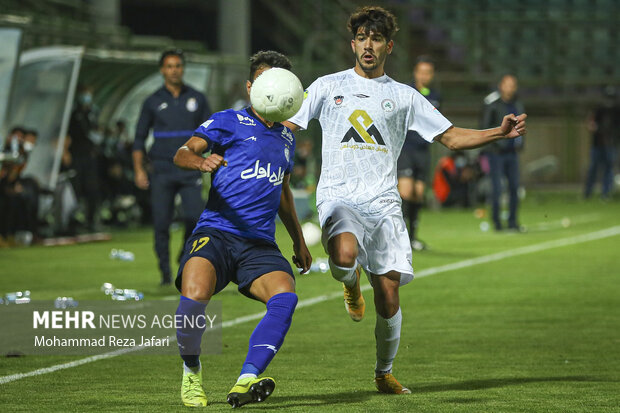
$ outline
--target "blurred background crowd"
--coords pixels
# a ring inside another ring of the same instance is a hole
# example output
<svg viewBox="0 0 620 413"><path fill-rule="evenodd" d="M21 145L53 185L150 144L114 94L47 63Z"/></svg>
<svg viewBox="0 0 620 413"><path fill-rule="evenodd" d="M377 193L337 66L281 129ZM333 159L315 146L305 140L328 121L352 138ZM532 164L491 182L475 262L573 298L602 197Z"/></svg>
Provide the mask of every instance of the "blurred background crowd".
<svg viewBox="0 0 620 413"><path fill-rule="evenodd" d="M162 50L175 46L186 50L185 81L206 95L213 111L248 104L243 87L249 55L258 50L273 49L289 55L304 86L318 76L353 66L347 42L346 19L352 9L367 2L348 0L230 0L208 1L188 0L143 2L136 0L5 0L0 11L0 149L0 247L38 243L50 238L100 232L109 228L146 225L151 222L150 195L134 184L131 149L142 100L162 84L157 62ZM395 12L401 28L394 41L399 44L385 70L395 80L412 85L415 62L419 56L431 56L435 72L427 88L441 93L441 110L453 123L474 128L497 125L497 105L503 104L511 110L527 109L530 135L505 147L498 145L464 153L450 153L439 145L431 145L429 171L425 178L424 207L487 208L494 227L520 226L513 214L517 201L527 195L525 188L570 189L588 198L611 200L620 181L617 152L620 140L616 119L620 119L620 55L619 40L620 3L614 0L493 1L489 0L390 0L374 2ZM316 126L299 135L292 181L302 219L313 215L313 192L320 170L320 132Z"/></svg>

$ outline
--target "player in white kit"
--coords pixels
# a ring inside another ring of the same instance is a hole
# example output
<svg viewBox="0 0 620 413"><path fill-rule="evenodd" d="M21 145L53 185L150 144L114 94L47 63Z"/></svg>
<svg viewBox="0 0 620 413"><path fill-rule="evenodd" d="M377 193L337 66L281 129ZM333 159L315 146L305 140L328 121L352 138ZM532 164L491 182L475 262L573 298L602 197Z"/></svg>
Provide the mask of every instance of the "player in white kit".
<svg viewBox="0 0 620 413"><path fill-rule="evenodd" d="M500 127L484 130L474 130L455 127L414 88L394 81L384 73L384 64L393 47L392 35L398 30L395 18L390 12L380 7L363 7L351 15L348 26L353 36L351 47L356 59L354 68L321 77L309 86L301 110L285 124L294 130L306 127L312 118L318 119L322 128L322 167L317 192L317 207L323 234L323 245L328 253L332 276L344 284L345 305L353 321L361 321L366 304L360 290L360 274L363 267L373 288L376 311L376 350L375 383L380 392L401 394L412 393L392 376L392 364L398 348L402 320L399 299L399 287L413 280L412 253L406 226L401 213L401 201L397 188L397 161L408 129L414 130L429 142L438 141L451 149L473 148L501 138L514 138L525 133L525 114L505 116Z"/></svg>

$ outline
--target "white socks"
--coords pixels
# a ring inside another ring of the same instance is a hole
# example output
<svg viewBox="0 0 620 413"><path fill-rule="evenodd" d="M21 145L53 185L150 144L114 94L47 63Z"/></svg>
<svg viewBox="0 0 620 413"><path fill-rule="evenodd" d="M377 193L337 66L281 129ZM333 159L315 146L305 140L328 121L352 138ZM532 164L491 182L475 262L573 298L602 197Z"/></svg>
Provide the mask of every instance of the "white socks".
<svg viewBox="0 0 620 413"><path fill-rule="evenodd" d="M256 378L257 376L256 374L248 373L244 373L246 374L241 374L238 379L237 382L241 381L242 379L249 378Z"/></svg>
<svg viewBox="0 0 620 413"><path fill-rule="evenodd" d="M375 338L376 336L376 352L377 358L375 370L376 375L382 375L391 372L392 364L398 350L402 320L400 307L395 315L388 319L384 319L377 312L376 317Z"/></svg>
<svg viewBox="0 0 620 413"><path fill-rule="evenodd" d="M196 374L200 372L201 368L201 364L199 362L199 365L195 367L189 367L184 363L183 362L184 372L187 373L192 373Z"/></svg>
<svg viewBox="0 0 620 413"><path fill-rule="evenodd" d="M351 268L336 266L338 265L334 264L331 258L329 258L329 264L332 275L336 280L343 282L346 286L350 288L354 286L357 282L357 277L355 273L356 266Z"/></svg>

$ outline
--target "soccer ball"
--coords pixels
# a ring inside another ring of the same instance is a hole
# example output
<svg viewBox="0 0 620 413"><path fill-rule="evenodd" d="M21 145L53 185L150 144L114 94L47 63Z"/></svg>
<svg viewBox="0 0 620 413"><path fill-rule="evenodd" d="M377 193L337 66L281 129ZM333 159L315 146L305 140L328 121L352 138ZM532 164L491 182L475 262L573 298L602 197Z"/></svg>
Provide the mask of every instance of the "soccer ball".
<svg viewBox="0 0 620 413"><path fill-rule="evenodd" d="M311 222L305 222L301 227L304 238L307 245L312 246L318 244L321 240L321 234L322 236L321 228L317 225Z"/></svg>
<svg viewBox="0 0 620 413"><path fill-rule="evenodd" d="M302 85L298 78L291 72L282 68L270 68L262 73L256 78L251 87L250 96L251 103L256 112L265 119L272 122L280 122L288 119L297 113L302 104L304 92Z"/></svg>

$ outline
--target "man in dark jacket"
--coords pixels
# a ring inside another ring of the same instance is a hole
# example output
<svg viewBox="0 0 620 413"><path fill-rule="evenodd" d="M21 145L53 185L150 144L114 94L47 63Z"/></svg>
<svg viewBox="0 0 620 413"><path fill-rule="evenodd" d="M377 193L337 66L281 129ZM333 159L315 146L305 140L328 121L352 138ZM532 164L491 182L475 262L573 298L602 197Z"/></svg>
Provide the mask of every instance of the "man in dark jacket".
<svg viewBox="0 0 620 413"><path fill-rule="evenodd" d="M503 139L495 141L486 148L489 158L492 187L492 218L496 230L502 230L503 228L500 216L500 198L502 191L502 178L506 178L509 196L509 206L508 229L521 231L517 217L519 177L518 152L523 146L523 137L513 139ZM487 96L484 102L481 128L484 129L492 127L502 120L505 115L510 114L518 115L524 113L524 106L517 98L516 94L518 87L517 78L511 74L507 74L501 77L498 87L498 91Z"/></svg>
<svg viewBox="0 0 620 413"><path fill-rule="evenodd" d="M204 203L201 196L202 178L200 172L179 170L173 163L173 158L178 148L186 142L196 128L210 116L210 110L205 96L201 93L183 83L184 58L181 50L170 50L163 53L160 60L160 70L164 79L164 85L145 100L137 126L133 149L134 178L136 186L142 190L151 189L152 211L155 235L155 249L158 259L163 285L171 284L171 274L169 258L169 228L173 218L175 197L178 192L182 199L183 219L185 223L185 241L191 234L204 207ZM150 129L153 129L154 143L148 153L153 173L149 177L144 164L145 142Z"/></svg>
<svg viewBox="0 0 620 413"><path fill-rule="evenodd" d="M616 125L617 121L620 117L620 105L617 99L617 93L615 87L611 86L607 86L604 90L605 100L595 108L591 115L588 123L589 129L592 134L592 144L590 152L590 164L587 175L584 193L585 198L589 198L592 194L593 189L596 181L599 169L602 171L602 179L601 196L604 200L608 198L613 187L613 170L617 157L616 145L620 142L620 134Z"/></svg>

